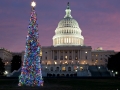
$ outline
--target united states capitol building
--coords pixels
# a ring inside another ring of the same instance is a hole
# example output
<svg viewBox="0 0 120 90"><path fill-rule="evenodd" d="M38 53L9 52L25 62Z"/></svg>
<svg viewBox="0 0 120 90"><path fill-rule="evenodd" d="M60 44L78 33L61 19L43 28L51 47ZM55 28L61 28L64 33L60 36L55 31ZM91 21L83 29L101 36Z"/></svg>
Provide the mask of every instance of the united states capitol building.
<svg viewBox="0 0 120 90"><path fill-rule="evenodd" d="M53 45L51 46L42 46L40 54L41 55L42 73L44 77L47 76L91 76L97 74L95 75L101 76L99 75L107 76L109 72L108 71L106 67L106 66L108 62L108 58L110 55L114 55L116 52L113 50L103 50L102 47L99 47L94 50L93 51L91 46L86 46L84 43L84 38L81 33L82 33L82 31L79 26L78 22L72 17L69 2L65 11L66 13L63 19L59 22L57 27L55 30L55 34L52 39L53 41ZM0 51L0 57L2 58L6 65L6 70L11 73L10 70L10 64L13 54L13 53L1 48ZM24 52L19 53L20 56L21 54L22 60L23 62L24 58ZM12 73L13 74L16 72ZM15 56L15 53L14 54Z"/></svg>

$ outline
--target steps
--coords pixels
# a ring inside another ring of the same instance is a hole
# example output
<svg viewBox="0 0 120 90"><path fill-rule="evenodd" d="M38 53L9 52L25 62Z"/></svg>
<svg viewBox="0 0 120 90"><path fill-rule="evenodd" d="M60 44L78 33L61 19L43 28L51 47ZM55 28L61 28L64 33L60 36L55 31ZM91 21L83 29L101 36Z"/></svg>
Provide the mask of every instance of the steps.
<svg viewBox="0 0 120 90"><path fill-rule="evenodd" d="M98 66L100 67L99 70L100 74L101 72L102 77L111 77L110 72L108 72L106 67L104 66Z"/></svg>
<svg viewBox="0 0 120 90"><path fill-rule="evenodd" d="M96 77L101 77L101 74L98 69L95 65L92 65L88 67L88 69L91 73L91 76Z"/></svg>
<svg viewBox="0 0 120 90"><path fill-rule="evenodd" d="M108 72L106 67L101 65L97 66L96 65L92 65L88 67L89 71L90 71L92 76L95 77L111 77L110 73Z"/></svg>
<svg viewBox="0 0 120 90"><path fill-rule="evenodd" d="M21 68L17 70L15 70L11 73L6 76L8 77L18 77L21 73Z"/></svg>

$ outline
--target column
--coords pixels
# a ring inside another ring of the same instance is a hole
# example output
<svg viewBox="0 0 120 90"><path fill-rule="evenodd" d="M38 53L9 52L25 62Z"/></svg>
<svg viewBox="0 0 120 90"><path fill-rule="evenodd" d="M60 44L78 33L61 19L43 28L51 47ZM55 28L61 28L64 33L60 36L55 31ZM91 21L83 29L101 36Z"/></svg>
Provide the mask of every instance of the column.
<svg viewBox="0 0 120 90"><path fill-rule="evenodd" d="M60 45L61 43L61 36L60 38Z"/></svg>
<svg viewBox="0 0 120 90"><path fill-rule="evenodd" d="M80 49L80 59L82 59L82 51Z"/></svg>
<svg viewBox="0 0 120 90"><path fill-rule="evenodd" d="M58 37L57 39L57 45L58 43Z"/></svg>
<svg viewBox="0 0 120 90"><path fill-rule="evenodd" d="M79 40L79 45L80 43L80 38Z"/></svg>
<svg viewBox="0 0 120 90"><path fill-rule="evenodd" d="M64 53L65 53L63 49L63 61L65 56Z"/></svg>
<svg viewBox="0 0 120 90"><path fill-rule="evenodd" d="M73 38L73 45L75 41L74 38L73 36Z"/></svg>
<svg viewBox="0 0 120 90"><path fill-rule="evenodd" d="M60 49L59 51L59 61L60 59Z"/></svg>
<svg viewBox="0 0 120 90"><path fill-rule="evenodd" d="M52 53L52 49L51 52L51 60L53 60Z"/></svg>
<svg viewBox="0 0 120 90"><path fill-rule="evenodd" d="M74 58L74 51L72 49L72 61Z"/></svg>
<svg viewBox="0 0 120 90"><path fill-rule="evenodd" d="M63 38L61 38L61 42L63 45Z"/></svg>
<svg viewBox="0 0 120 90"><path fill-rule="evenodd" d="M74 37L74 44L76 44L76 39Z"/></svg>
<svg viewBox="0 0 120 90"><path fill-rule="evenodd" d="M76 43L76 37L75 39L75 45Z"/></svg>
<svg viewBox="0 0 120 90"><path fill-rule="evenodd" d="M58 38L58 45L59 43L59 36Z"/></svg>
<svg viewBox="0 0 120 90"><path fill-rule="evenodd" d="M67 55L69 61L69 49Z"/></svg>
<svg viewBox="0 0 120 90"><path fill-rule="evenodd" d="M68 44L70 44L70 37L68 37Z"/></svg>
<svg viewBox="0 0 120 90"><path fill-rule="evenodd" d="M72 45L73 43L73 36L72 38Z"/></svg>
<svg viewBox="0 0 120 90"><path fill-rule="evenodd" d="M54 49L53 51L53 61L54 59Z"/></svg>
<svg viewBox="0 0 120 90"><path fill-rule="evenodd" d="M68 38L68 45L69 43L69 36Z"/></svg>
<svg viewBox="0 0 120 90"><path fill-rule="evenodd" d="M77 37L76 39L76 45L77 43Z"/></svg>
<svg viewBox="0 0 120 90"><path fill-rule="evenodd" d="M79 49L78 51L78 61L79 59Z"/></svg>
<svg viewBox="0 0 120 90"><path fill-rule="evenodd" d="M76 44L76 39L74 37L74 44Z"/></svg>
<svg viewBox="0 0 120 90"><path fill-rule="evenodd" d="M61 40L59 36L59 45L61 42Z"/></svg>
<svg viewBox="0 0 120 90"><path fill-rule="evenodd" d="M64 36L64 45L66 42L66 38Z"/></svg>
<svg viewBox="0 0 120 90"><path fill-rule="evenodd" d="M59 57L58 51L57 49L57 61Z"/></svg>

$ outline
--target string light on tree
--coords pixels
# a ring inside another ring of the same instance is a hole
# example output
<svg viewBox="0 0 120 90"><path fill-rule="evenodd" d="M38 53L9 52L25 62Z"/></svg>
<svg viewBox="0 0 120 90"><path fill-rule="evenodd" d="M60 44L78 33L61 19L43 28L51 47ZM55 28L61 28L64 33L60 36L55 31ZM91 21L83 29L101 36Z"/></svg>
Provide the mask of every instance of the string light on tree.
<svg viewBox="0 0 120 90"><path fill-rule="evenodd" d="M43 86L43 81L42 76L41 65L40 61L41 63L40 56L40 48L41 50L40 46L38 38L39 39L38 27L37 20L37 16L35 10L36 3L33 1L31 4L32 8L31 11L30 22L28 28L28 34L26 38L26 45L25 49L24 60L22 65L21 74L19 77L19 82L18 86L24 86L22 85L29 86Z"/></svg>

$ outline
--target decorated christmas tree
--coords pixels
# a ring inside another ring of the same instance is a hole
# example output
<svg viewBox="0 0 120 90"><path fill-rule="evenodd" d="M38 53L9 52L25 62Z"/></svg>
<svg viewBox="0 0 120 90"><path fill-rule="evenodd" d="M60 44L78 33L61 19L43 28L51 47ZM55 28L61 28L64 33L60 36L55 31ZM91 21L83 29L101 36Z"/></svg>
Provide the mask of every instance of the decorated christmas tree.
<svg viewBox="0 0 120 90"><path fill-rule="evenodd" d="M36 3L33 1L31 4L32 8L31 10L31 14L30 21L28 29L28 34L26 38L26 45L25 49L24 60L22 65L21 74L19 77L19 84L17 85L21 86L25 85L26 86L43 86L43 82L41 69L40 52L40 46L38 38L39 38L38 29L37 19L35 9Z"/></svg>

